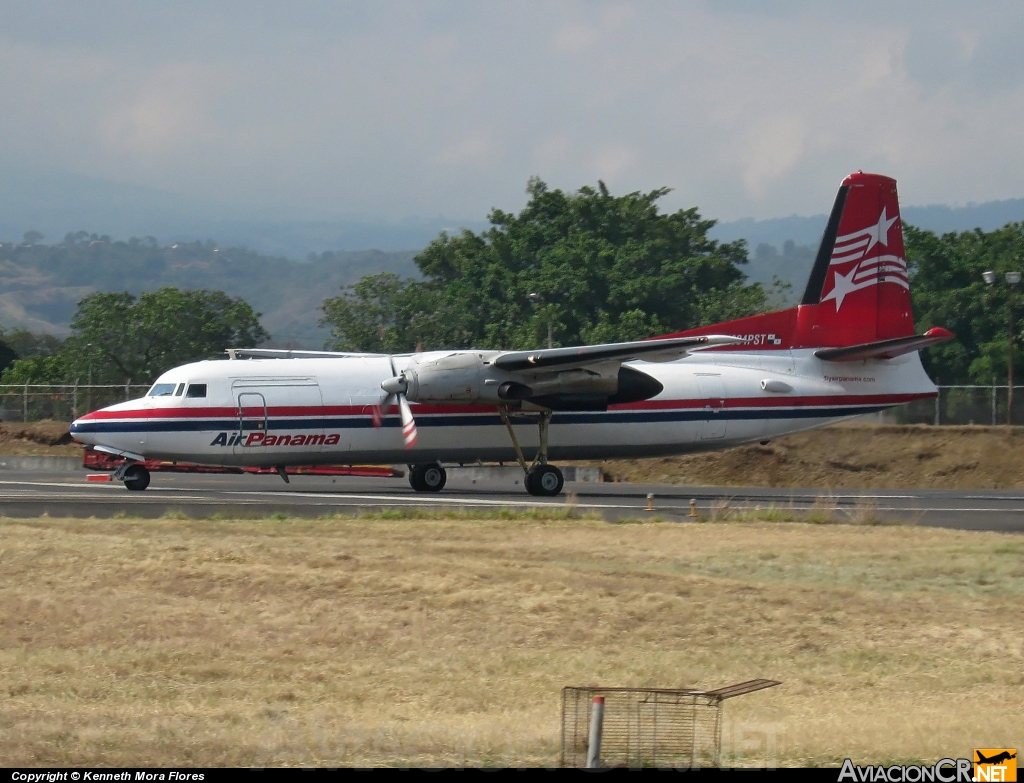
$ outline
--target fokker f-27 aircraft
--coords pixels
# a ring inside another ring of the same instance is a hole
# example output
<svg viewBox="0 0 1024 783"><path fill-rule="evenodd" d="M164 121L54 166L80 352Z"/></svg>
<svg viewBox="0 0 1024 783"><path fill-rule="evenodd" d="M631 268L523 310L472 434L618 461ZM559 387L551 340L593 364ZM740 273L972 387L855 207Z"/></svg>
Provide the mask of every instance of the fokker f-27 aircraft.
<svg viewBox="0 0 1024 783"><path fill-rule="evenodd" d="M953 338L944 328L915 334L895 180L857 171L841 184L800 306L637 342L520 351L450 350L401 355L231 349L228 360L200 361L164 372L145 397L94 411L71 424L75 440L126 460L114 475L131 490L145 490L151 477L140 461L154 459L210 465L276 467L285 479L288 465L383 463L408 463L414 490L439 492L446 482L445 464L517 460L525 473L525 488L533 495L554 496L563 489L563 474L548 460L646 457L715 449L768 439L937 395L921 364L918 350Z"/></svg>

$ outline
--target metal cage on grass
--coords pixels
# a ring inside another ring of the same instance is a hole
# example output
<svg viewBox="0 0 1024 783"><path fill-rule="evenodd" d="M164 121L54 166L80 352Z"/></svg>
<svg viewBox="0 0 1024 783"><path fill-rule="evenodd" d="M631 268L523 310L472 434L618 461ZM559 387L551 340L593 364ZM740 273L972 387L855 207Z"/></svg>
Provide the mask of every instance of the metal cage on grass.
<svg viewBox="0 0 1024 783"><path fill-rule="evenodd" d="M726 699L779 685L779 681L759 679L709 691L690 689L566 687L562 690L562 725L560 767L582 767L586 764L592 704L595 696L604 697L603 729L600 744L600 764L604 767L681 767L718 766L721 752L721 705Z"/></svg>

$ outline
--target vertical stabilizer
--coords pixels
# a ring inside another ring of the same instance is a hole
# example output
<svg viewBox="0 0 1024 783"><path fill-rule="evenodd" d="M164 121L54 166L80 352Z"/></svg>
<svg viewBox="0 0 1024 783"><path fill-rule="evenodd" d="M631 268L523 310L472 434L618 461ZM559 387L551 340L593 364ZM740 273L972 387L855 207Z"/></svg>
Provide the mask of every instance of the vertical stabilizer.
<svg viewBox="0 0 1024 783"><path fill-rule="evenodd" d="M841 348L912 336L914 332L908 276L895 180L881 175L858 172L847 177L841 184L810 275L800 305L792 308L671 334L665 337L711 334L735 335L744 338L744 345L712 348L717 351L768 350L788 350L792 348Z"/></svg>
<svg viewBox="0 0 1024 783"><path fill-rule="evenodd" d="M801 304L814 309L800 313L797 342L807 347L844 346L913 335L914 328L896 185L896 181L886 176L856 172L843 181Z"/></svg>

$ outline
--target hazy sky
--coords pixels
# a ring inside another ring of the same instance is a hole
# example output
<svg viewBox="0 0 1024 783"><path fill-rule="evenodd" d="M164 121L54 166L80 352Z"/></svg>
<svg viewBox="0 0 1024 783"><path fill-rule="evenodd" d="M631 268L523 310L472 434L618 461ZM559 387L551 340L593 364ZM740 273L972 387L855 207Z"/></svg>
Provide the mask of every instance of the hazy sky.
<svg viewBox="0 0 1024 783"><path fill-rule="evenodd" d="M227 214L294 219L444 217L479 221L492 205L514 210L523 204L526 179L535 173L554 186L573 189L602 177L615 192L673 187L664 207L699 206L707 216L727 219L825 212L842 177L858 167L898 177L904 204L958 203L1024 197L1024 3L1008 2L835 3L761 2L252 2L33 2L0 3L0 165L84 175L161 189Z"/></svg>

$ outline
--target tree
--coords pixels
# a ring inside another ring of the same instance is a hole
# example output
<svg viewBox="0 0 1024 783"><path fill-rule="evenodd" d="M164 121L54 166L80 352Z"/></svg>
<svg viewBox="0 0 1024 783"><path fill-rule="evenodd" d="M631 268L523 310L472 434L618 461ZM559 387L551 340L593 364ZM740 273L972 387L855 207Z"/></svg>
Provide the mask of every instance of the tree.
<svg viewBox="0 0 1024 783"><path fill-rule="evenodd" d="M342 296L326 299L322 307L326 317L321 321L331 325L334 333L333 347L337 350L384 352L390 353L406 351L430 341L434 320L431 316L437 298L433 289L408 279L404 280L394 273L381 273L364 277L356 283L346 287Z"/></svg>
<svg viewBox="0 0 1024 783"><path fill-rule="evenodd" d="M0 383L50 383L50 380L35 380L44 377L48 379L60 374L62 363L36 361L54 357L60 352L61 340L53 335L43 334L35 334L23 328L8 332L0 327L0 370L3 374L0 378Z"/></svg>
<svg viewBox="0 0 1024 783"><path fill-rule="evenodd" d="M2 335L2 330L0 330L0 372L4 371L11 367L19 357L17 350L11 345L6 335Z"/></svg>
<svg viewBox="0 0 1024 783"><path fill-rule="evenodd" d="M19 358L34 356L42 356L47 357L56 355L60 352L63 340L51 334L38 334L25 329L17 329L10 332L4 333L0 332L0 338L16 352Z"/></svg>
<svg viewBox="0 0 1024 783"><path fill-rule="evenodd" d="M747 285L739 266L747 262L745 242L717 243L706 236L714 221L702 219L695 208L661 215L656 203L669 189L612 197L604 183L568 194L532 177L528 185L529 202L518 216L495 209L488 216L493 227L478 235L466 230L454 237L443 233L414 259L423 275L422 281L367 280L324 302L322 323L332 328L332 344L351 349L379 349L386 342L371 336L362 318L368 318L393 350L413 350L418 342L427 348L526 348L546 343L549 325L556 344L566 345L637 339L759 312L766 306L766 293L760 285Z"/></svg>
<svg viewBox="0 0 1024 783"><path fill-rule="evenodd" d="M57 385L69 383L70 376L68 363L64 356L43 356L37 355L18 359L0 375L0 384L52 384Z"/></svg>
<svg viewBox="0 0 1024 783"><path fill-rule="evenodd" d="M244 301L217 291L164 288L154 292L141 294L138 298L128 293L98 293L81 300L71 324L74 335L64 342L62 355L67 361L69 378L86 379L91 368L94 383L148 382L173 366L197 360L222 356L225 348L254 346L270 337L258 321L259 315Z"/></svg>
<svg viewBox="0 0 1024 783"><path fill-rule="evenodd" d="M956 335L955 340L922 352L922 360L931 377L945 384L1002 382L1007 372L1007 343L1011 289L1001 281L1008 270L1024 271L1024 223L1013 223L989 233L980 229L937 236L932 232L904 225L904 234L913 305L919 332L934 326L946 327ZM1015 371L1020 360L1020 327L1023 310L1018 292ZM996 271L1000 282L991 288L983 282L982 273L987 270Z"/></svg>

